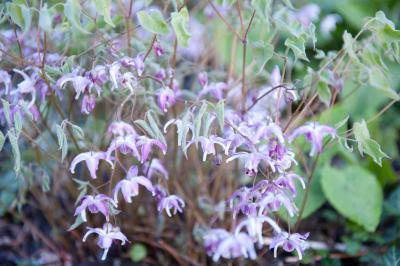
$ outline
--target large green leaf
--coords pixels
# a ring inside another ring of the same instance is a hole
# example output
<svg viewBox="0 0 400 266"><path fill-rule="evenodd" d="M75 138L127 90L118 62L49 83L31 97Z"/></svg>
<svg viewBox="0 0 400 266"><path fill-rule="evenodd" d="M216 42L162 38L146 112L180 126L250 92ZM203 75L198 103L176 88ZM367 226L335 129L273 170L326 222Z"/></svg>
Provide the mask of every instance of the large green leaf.
<svg viewBox="0 0 400 266"><path fill-rule="evenodd" d="M11 3L7 3L7 12L10 16L13 22L21 28L24 34L28 31L31 25L32 17L32 13L30 8L23 4Z"/></svg>
<svg viewBox="0 0 400 266"><path fill-rule="evenodd" d="M321 182L322 188L328 200L338 212L352 221L360 225L368 231L373 232L376 228L379 222L382 210L383 196L381 187L373 174L361 167L354 165L339 169L337 168L333 168L328 165L323 169Z"/></svg>
<svg viewBox="0 0 400 266"><path fill-rule="evenodd" d="M168 34L169 31L168 26L163 17L160 11L156 10L152 10L148 12L146 11L140 11L137 13L137 17L140 24L143 28L155 34Z"/></svg>
<svg viewBox="0 0 400 266"><path fill-rule="evenodd" d="M111 26L111 27L115 27L111 17L111 0L94 0L95 5L97 12L103 16L105 22Z"/></svg>
<svg viewBox="0 0 400 266"><path fill-rule="evenodd" d="M88 34L89 32L85 29L82 26L80 20L81 10L81 6L78 0L67 0L64 5L64 13L69 22L77 29L83 33L84 33Z"/></svg>
<svg viewBox="0 0 400 266"><path fill-rule="evenodd" d="M176 35L177 39L179 45L182 46L186 47L191 36L188 29L189 17L188 9L184 8L177 12L173 12L171 15L171 23Z"/></svg>

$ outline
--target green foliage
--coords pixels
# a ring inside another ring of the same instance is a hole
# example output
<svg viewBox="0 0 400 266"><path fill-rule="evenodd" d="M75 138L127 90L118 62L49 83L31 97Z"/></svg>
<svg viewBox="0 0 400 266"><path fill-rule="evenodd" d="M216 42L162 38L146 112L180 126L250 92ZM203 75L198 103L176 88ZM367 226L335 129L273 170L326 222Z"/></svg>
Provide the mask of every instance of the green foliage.
<svg viewBox="0 0 400 266"><path fill-rule="evenodd" d="M105 22L112 27L116 27L115 26L111 17L111 0L93 0L95 4L96 10L97 12L103 16Z"/></svg>
<svg viewBox="0 0 400 266"><path fill-rule="evenodd" d="M50 11L47 6L47 4L44 4L43 7L41 7L39 14L39 27L43 30L47 32L50 32L52 29L52 21L53 17Z"/></svg>
<svg viewBox="0 0 400 266"><path fill-rule="evenodd" d="M78 0L67 0L64 5L64 14L73 27L74 27L79 31L85 34L89 34L91 32L89 32L82 26L80 21L81 19L81 6Z"/></svg>
<svg viewBox="0 0 400 266"><path fill-rule="evenodd" d="M356 122L353 127L354 134L355 138L358 143L358 149L361 155L365 153L371 156L377 164L382 165L382 159L385 158L389 158L381 149L380 145L374 140L370 138L369 130L368 130L366 122L363 120L360 122Z"/></svg>
<svg viewBox="0 0 400 266"><path fill-rule="evenodd" d="M18 3L15 1L13 2L9 3L6 4L7 10L7 12L11 18L14 23L20 27L23 32L23 35L28 32L31 26L32 20L32 14L31 9L24 4Z"/></svg>
<svg viewBox="0 0 400 266"><path fill-rule="evenodd" d="M355 165L351 166L347 166L341 169L331 167L327 165L322 172L322 178L321 180L322 188L328 200L335 208L339 213L363 227L367 231L372 232L375 230L379 222L382 209L383 195L382 190L374 175L363 168Z"/></svg>
<svg viewBox="0 0 400 266"><path fill-rule="evenodd" d="M191 36L188 29L189 19L189 14L187 8L185 8L187 7L183 8L178 12L173 12L171 15L171 23L175 33L179 45L182 46L186 47Z"/></svg>
<svg viewBox="0 0 400 266"><path fill-rule="evenodd" d="M164 19L163 16L160 11L156 10L152 10L150 11L140 11L137 13L137 17L140 24L143 28L155 34L167 34L169 33L169 29L167 24Z"/></svg>

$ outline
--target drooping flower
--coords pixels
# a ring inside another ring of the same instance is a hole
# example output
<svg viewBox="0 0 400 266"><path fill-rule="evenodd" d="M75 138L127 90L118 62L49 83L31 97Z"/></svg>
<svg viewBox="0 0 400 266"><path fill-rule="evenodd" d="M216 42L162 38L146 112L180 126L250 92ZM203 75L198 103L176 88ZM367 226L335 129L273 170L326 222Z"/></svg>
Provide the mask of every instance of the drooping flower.
<svg viewBox="0 0 400 266"><path fill-rule="evenodd" d="M121 190L123 196L126 202L130 203L132 202L131 198L137 196L139 193L139 185L143 186L154 195L155 195L154 188L150 180L147 178L143 176L139 176L138 174L138 170L136 166L132 166L129 170L127 174L126 178L118 182L114 189L113 193L113 197L115 202L118 203L118 192Z"/></svg>
<svg viewBox="0 0 400 266"><path fill-rule="evenodd" d="M133 126L123 121L113 121L108 128L108 134L115 136L119 136L122 137L130 135L135 136L137 136L137 134Z"/></svg>
<svg viewBox="0 0 400 266"><path fill-rule="evenodd" d="M198 75L198 81L201 86L204 87L208 84L208 77L207 72L203 71L204 72L200 72Z"/></svg>
<svg viewBox="0 0 400 266"><path fill-rule="evenodd" d="M161 199L159 203L157 208L159 212L162 212L164 209L169 217L171 217L172 216L171 211L172 208L174 216L178 212L182 213L182 208L186 207L185 206L185 202L179 197L175 195L171 195Z"/></svg>
<svg viewBox="0 0 400 266"><path fill-rule="evenodd" d="M241 232L237 234L232 234L230 233L222 239L219 242L212 256L213 261L216 262L222 257L227 259L231 259L240 257L249 258L254 260L257 256L255 250L253 241L249 235L245 233Z"/></svg>
<svg viewBox="0 0 400 266"><path fill-rule="evenodd" d="M141 163L143 163L147 160L149 155L151 151L153 146L157 146L163 153L165 155L167 151L167 147L166 144L165 144L160 141L156 139L152 139L145 136L139 136L138 139L137 143L137 147L141 147Z"/></svg>
<svg viewBox="0 0 400 266"><path fill-rule="evenodd" d="M17 94L15 93L26 94L31 94L31 100L29 104L28 103L28 107L30 107L34 105L36 98L36 92L35 85L35 81L25 73L24 72L17 69L13 69L13 71L21 75L24 79L23 81L18 84L17 90L12 91L11 94Z"/></svg>
<svg viewBox="0 0 400 266"><path fill-rule="evenodd" d="M259 127L258 128L254 137L255 140L258 141L263 139L267 139L271 137L276 137L279 141L280 143L284 143L284 139L283 135L282 130L277 124L273 123L269 123L268 125L264 124Z"/></svg>
<svg viewBox="0 0 400 266"><path fill-rule="evenodd" d="M96 104L96 96L92 94L88 95L86 93L83 97L81 107L81 113L89 115L94 109Z"/></svg>
<svg viewBox="0 0 400 266"><path fill-rule="evenodd" d="M215 145L217 144L222 147L223 151L224 149L225 154L228 154L229 147L229 143L226 142L223 138L215 136L216 135L211 135L208 137L201 136L197 138L199 139L190 142L187 147L188 147L193 143L197 141L199 141L201 145L203 153L203 161L206 161L208 153L209 154L216 155Z"/></svg>
<svg viewBox="0 0 400 266"><path fill-rule="evenodd" d="M321 31L325 36L329 36L331 32L335 30L336 28L336 24L342 20L341 16L337 14L329 14L321 21L320 26Z"/></svg>
<svg viewBox="0 0 400 266"><path fill-rule="evenodd" d="M72 82L73 87L76 93L75 99L78 99L81 93L88 91L90 92L90 86L91 82L87 77L81 76L75 73L64 74L57 82L57 86L62 89L67 82Z"/></svg>
<svg viewBox="0 0 400 266"><path fill-rule="evenodd" d="M245 159L245 164L246 174L252 177L257 175L258 171L258 167L261 162L265 162L269 165L271 166L271 161L270 161L268 156L267 155L260 152L250 152L252 153L246 152L237 152L227 159L226 162L229 162L236 159L241 158Z"/></svg>
<svg viewBox="0 0 400 266"><path fill-rule="evenodd" d="M107 221L109 220L109 212L110 204L116 207L116 203L109 197L103 194L99 194L93 197L92 195L87 195L83 197L80 204L76 209L74 216L80 215L81 216L83 221L87 222L86 215L86 209L87 209L92 213L96 213L100 212L101 213L106 217Z"/></svg>
<svg viewBox="0 0 400 266"><path fill-rule="evenodd" d="M304 251L306 248L306 244L305 240L309 237L309 233L303 234L304 235L297 233L290 234L286 232L282 231L275 236L270 244L270 249L274 249L274 256L276 259L277 255L277 249L281 246L285 251L290 252L296 250L299 260L302 260L303 255Z"/></svg>
<svg viewBox="0 0 400 266"><path fill-rule="evenodd" d="M204 246L208 255L210 256L214 254L222 240L223 240L230 236L230 233L224 229L220 228L215 228L217 229L211 229L206 232L203 237L204 242Z"/></svg>
<svg viewBox="0 0 400 266"><path fill-rule="evenodd" d="M152 162L145 162L142 167L143 172L146 173L148 178L151 178L157 175L162 177L167 180L168 180L169 176L168 172L159 159L155 158L154 158L150 161Z"/></svg>
<svg viewBox="0 0 400 266"><path fill-rule="evenodd" d="M263 194L262 198L259 202L259 215L263 215L265 211L270 211L275 212L279 211L280 207L283 206L286 210L288 213L290 217L292 217L296 214L297 210L297 209L291 197L287 195L287 194L280 190L275 190L277 191L267 191Z"/></svg>
<svg viewBox="0 0 400 266"><path fill-rule="evenodd" d="M228 200L229 207L232 211L233 215L233 219L236 219L238 213L241 212L246 215L251 215L256 214L258 205L256 204L261 197L261 193L254 189L251 189L245 186L240 188L233 193Z"/></svg>
<svg viewBox="0 0 400 266"><path fill-rule="evenodd" d="M219 83L212 83L203 87L203 89L198 93L198 97L200 98L206 96L204 95L210 94L215 98L218 100L220 100L224 98L224 90L226 90L228 89L228 85L226 83L222 82L217 82Z"/></svg>
<svg viewBox="0 0 400 266"><path fill-rule="evenodd" d="M127 242L129 242L125 235L121 232L119 228L113 226L109 223L105 223L102 228L94 228L88 227L88 231L86 233L83 238L84 243L89 235L94 233L98 235L98 239L97 243L100 248L104 249L104 252L101 259L105 260L107 256L107 254L114 240L118 240L121 241L121 245L123 245Z"/></svg>
<svg viewBox="0 0 400 266"><path fill-rule="evenodd" d="M157 98L158 105L162 111L167 112L169 108L175 104L176 102L175 95L174 91L169 88L165 87L164 87L159 90Z"/></svg>
<svg viewBox="0 0 400 266"><path fill-rule="evenodd" d="M141 160L140 154L139 154L137 146L137 140L136 142L137 136L134 134L129 134L131 135L119 136L113 139L108 149L107 150L107 155L109 159L111 155L117 148L121 153L127 155L127 154L131 154L137 158L137 160Z"/></svg>
<svg viewBox="0 0 400 266"><path fill-rule="evenodd" d="M161 57L165 52L163 48L159 42L155 41L153 45L153 50L156 56Z"/></svg>
<svg viewBox="0 0 400 266"><path fill-rule="evenodd" d="M304 181L302 177L296 174L292 173L289 173L285 174L281 174L274 182L278 187L287 189L295 196L297 195L297 191L296 187L294 183L294 179L297 179L300 183L303 189L305 189L305 185Z"/></svg>
<svg viewBox="0 0 400 266"><path fill-rule="evenodd" d="M6 71L2 70L0 70L0 83L1 83L5 86L1 89L4 89L4 93L5 94L8 94L10 91L12 87L11 78L10 74ZM0 93L1 94L3 94L3 93Z"/></svg>
<svg viewBox="0 0 400 266"><path fill-rule="evenodd" d="M245 228L248 234L253 240L258 242L261 246L264 244L262 232L263 225L265 222L269 224L273 228L275 232L280 232L281 230L277 223L270 218L270 217L262 215L249 215L248 217L238 224L235 230L235 234L238 235L240 231L244 228Z"/></svg>
<svg viewBox="0 0 400 266"><path fill-rule="evenodd" d="M119 88L118 84L118 80L121 74L120 73L121 63L119 62L113 62L109 68L110 79L112 83L112 87L111 90Z"/></svg>
<svg viewBox="0 0 400 266"><path fill-rule="evenodd" d="M165 69L161 68L162 69L157 70L154 75L154 77L162 81L163 79L164 81L167 77L167 75Z"/></svg>
<svg viewBox="0 0 400 266"><path fill-rule="evenodd" d="M139 77L140 76L143 74L145 66L143 59L143 56L142 55L138 55L134 58L133 63L135 68Z"/></svg>
<svg viewBox="0 0 400 266"><path fill-rule="evenodd" d="M91 177L91 178L95 179L96 177L96 172L98 168L99 162L100 160L104 160L111 165L112 169L114 166L112 162L105 152L100 152L88 151L90 152L85 152L80 154L75 157L71 163L70 168L71 173L74 174L75 172L75 168L77 164L83 161L85 161L90 173Z"/></svg>
<svg viewBox="0 0 400 266"><path fill-rule="evenodd" d="M293 140L301 135L305 135L307 140L311 142L312 146L312 148L310 152L310 156L314 156L318 153L322 152L323 148L323 140L326 135L330 135L334 139L336 136L336 131L334 128L324 125L320 125L319 123L315 122L310 122L306 124L295 129L288 139L291 143Z"/></svg>

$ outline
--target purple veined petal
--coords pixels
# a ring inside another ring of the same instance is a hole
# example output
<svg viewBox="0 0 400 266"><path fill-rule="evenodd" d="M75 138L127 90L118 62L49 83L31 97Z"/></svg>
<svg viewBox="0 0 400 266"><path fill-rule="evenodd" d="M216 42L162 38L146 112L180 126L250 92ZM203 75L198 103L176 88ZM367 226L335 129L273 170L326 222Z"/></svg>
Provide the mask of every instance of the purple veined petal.
<svg viewBox="0 0 400 266"><path fill-rule="evenodd" d="M97 178L96 173L99 164L99 160L95 158L92 156L91 156L86 160L86 164L90 173L92 179L96 179Z"/></svg>
<svg viewBox="0 0 400 266"><path fill-rule="evenodd" d="M88 159L89 157L90 152L84 152L86 153L82 153L76 156L71 163L70 168L71 173L74 174L75 172L76 165L81 162Z"/></svg>
<svg viewBox="0 0 400 266"><path fill-rule="evenodd" d="M131 179L131 181L132 183L134 179L134 182L143 186L149 191L151 192L154 197L155 193L154 188L150 180L143 176L136 176Z"/></svg>
<svg viewBox="0 0 400 266"><path fill-rule="evenodd" d="M127 177L136 177L138 174L138 167L134 165L130 167L128 171Z"/></svg>
<svg viewBox="0 0 400 266"><path fill-rule="evenodd" d="M134 66L136 69L139 77L140 76L143 74L145 66L145 64L143 60L143 56L141 55L139 55L134 58Z"/></svg>

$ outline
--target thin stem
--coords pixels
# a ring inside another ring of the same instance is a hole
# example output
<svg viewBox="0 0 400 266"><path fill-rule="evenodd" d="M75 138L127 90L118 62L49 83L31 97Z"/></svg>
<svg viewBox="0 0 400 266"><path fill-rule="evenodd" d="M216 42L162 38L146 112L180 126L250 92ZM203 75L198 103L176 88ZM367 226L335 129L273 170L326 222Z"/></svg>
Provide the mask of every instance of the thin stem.
<svg viewBox="0 0 400 266"><path fill-rule="evenodd" d="M237 38L242 39L238 32L230 25L218 10L212 2L213 1L209 0L208 1L214 11L222 21L227 27Z"/></svg>

